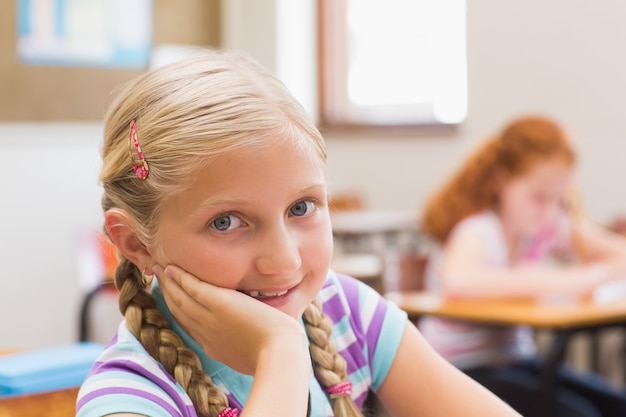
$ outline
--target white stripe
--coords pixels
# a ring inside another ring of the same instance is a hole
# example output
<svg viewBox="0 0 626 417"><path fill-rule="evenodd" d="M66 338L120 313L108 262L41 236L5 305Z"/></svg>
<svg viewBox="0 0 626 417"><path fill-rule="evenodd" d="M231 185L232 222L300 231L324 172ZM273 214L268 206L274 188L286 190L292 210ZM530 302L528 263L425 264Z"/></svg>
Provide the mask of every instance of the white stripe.
<svg viewBox="0 0 626 417"><path fill-rule="evenodd" d="M345 313L345 317L351 318L351 309L346 297L346 293L342 290L339 294L342 303L343 309Z"/></svg>
<svg viewBox="0 0 626 417"><path fill-rule="evenodd" d="M351 397L354 399L358 398L358 397L364 393L369 390L369 388L371 385L371 377L369 376L365 378L357 384L353 384Z"/></svg>
<svg viewBox="0 0 626 417"><path fill-rule="evenodd" d="M319 300L323 303L324 303L337 294L338 290L336 286L335 285L331 285L321 289L317 296Z"/></svg>
<svg viewBox="0 0 626 417"><path fill-rule="evenodd" d="M142 352L128 351L123 349L119 349L114 345L113 347L105 350L98 359L98 361L108 362L111 361L129 361L134 363L145 369L151 373L165 380L169 380L169 377L152 357L146 353Z"/></svg>
<svg viewBox="0 0 626 417"><path fill-rule="evenodd" d="M119 325L117 331L117 343L126 343L129 339L130 332L126 326L126 323L125 318Z"/></svg>
<svg viewBox="0 0 626 417"><path fill-rule="evenodd" d="M360 308L360 312L362 325L364 333L367 334L370 325L375 313L378 304L379 294L368 291L364 300L363 299L363 304Z"/></svg>
<svg viewBox="0 0 626 417"><path fill-rule="evenodd" d="M216 383L215 386L226 395L234 395L229 390L224 384L220 382L221 383Z"/></svg>
<svg viewBox="0 0 626 417"><path fill-rule="evenodd" d="M347 331L342 334L338 335L334 335L333 339L335 343L337 351L341 352L357 340L354 332L351 326Z"/></svg>
<svg viewBox="0 0 626 417"><path fill-rule="evenodd" d="M329 278L333 284L326 288L325 289L330 291L330 288L332 288L332 294L338 294L339 298L340 298L345 316L350 317L351 311L348 301L347 301L345 292L339 281L338 277L334 274Z"/></svg>

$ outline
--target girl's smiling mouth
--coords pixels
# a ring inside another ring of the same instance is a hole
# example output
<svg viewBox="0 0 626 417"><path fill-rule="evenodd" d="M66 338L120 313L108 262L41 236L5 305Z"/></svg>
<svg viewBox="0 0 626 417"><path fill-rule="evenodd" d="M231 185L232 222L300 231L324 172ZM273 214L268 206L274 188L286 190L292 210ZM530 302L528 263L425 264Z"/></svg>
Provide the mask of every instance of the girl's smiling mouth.
<svg viewBox="0 0 626 417"><path fill-rule="evenodd" d="M246 294L254 298L268 298L279 297L285 295L290 290L284 290L276 292L264 292L253 290L249 291L242 291Z"/></svg>
<svg viewBox="0 0 626 417"><path fill-rule="evenodd" d="M267 303L276 307L282 304L287 301L294 292L298 285L287 288L269 288L265 290L238 290L241 292L251 297L263 302Z"/></svg>

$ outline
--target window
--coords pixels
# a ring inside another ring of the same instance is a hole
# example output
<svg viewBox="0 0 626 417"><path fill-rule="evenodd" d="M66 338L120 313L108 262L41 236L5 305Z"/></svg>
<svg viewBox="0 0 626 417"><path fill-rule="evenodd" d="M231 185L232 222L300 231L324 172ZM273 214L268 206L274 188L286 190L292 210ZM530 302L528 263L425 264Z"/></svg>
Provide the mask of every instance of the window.
<svg viewBox="0 0 626 417"><path fill-rule="evenodd" d="M465 118L467 110L467 92L465 34L465 0L319 0L320 68L320 121L322 126L372 126L451 125L461 123Z"/></svg>

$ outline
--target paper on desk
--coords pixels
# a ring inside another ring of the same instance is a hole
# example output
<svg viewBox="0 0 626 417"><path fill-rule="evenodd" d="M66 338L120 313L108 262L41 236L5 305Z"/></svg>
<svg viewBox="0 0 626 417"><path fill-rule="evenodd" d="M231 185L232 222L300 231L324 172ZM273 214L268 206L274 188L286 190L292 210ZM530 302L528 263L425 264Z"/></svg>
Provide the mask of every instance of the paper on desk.
<svg viewBox="0 0 626 417"><path fill-rule="evenodd" d="M612 302L622 300L626 301L626 278L622 279L614 280L603 284L599 286L594 290L592 294L592 298L593 302L599 304Z"/></svg>

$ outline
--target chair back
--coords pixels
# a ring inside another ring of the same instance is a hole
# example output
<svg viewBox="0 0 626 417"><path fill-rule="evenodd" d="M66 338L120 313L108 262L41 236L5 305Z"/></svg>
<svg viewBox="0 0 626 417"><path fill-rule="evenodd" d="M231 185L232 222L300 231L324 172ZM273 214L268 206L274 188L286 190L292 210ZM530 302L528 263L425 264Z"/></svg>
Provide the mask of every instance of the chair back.
<svg viewBox="0 0 626 417"><path fill-rule="evenodd" d="M384 292L423 290L425 287L424 282L425 272L428 261L428 253L424 253L416 251L390 251L385 256L384 263L383 284Z"/></svg>

